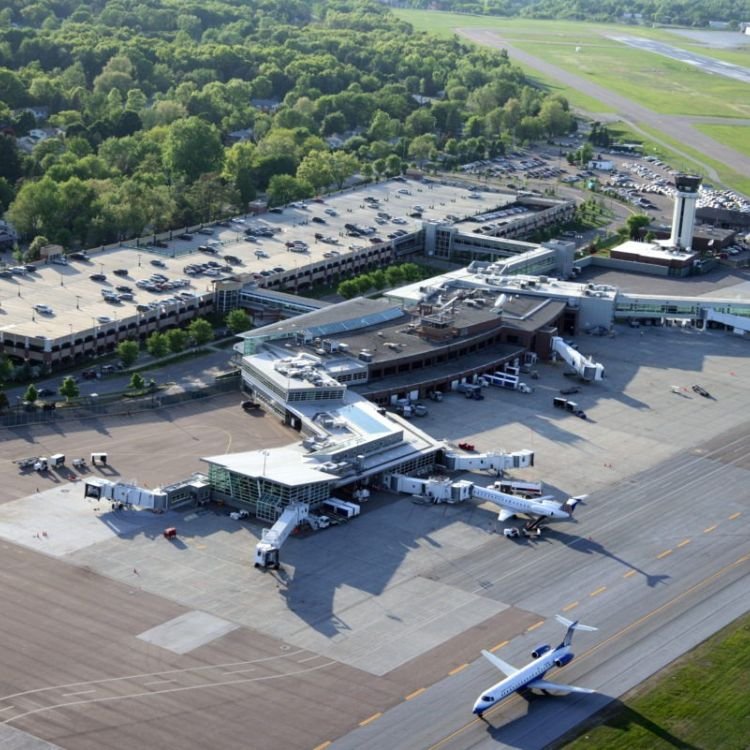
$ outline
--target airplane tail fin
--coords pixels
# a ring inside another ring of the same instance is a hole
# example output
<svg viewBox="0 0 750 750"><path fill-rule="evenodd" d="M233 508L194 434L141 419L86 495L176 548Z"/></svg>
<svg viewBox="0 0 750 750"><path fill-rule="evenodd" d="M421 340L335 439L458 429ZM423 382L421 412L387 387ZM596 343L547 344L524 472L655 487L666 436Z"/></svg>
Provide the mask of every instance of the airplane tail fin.
<svg viewBox="0 0 750 750"><path fill-rule="evenodd" d="M596 631L597 627L590 626L580 623L577 621L572 621L558 614L556 618L560 623L567 627L567 631L565 636L561 645L568 646L571 644L573 634L575 630L588 631Z"/></svg>
<svg viewBox="0 0 750 750"><path fill-rule="evenodd" d="M588 495L580 495L571 497L563 504L563 510L567 512L572 516L575 509L578 504L583 502Z"/></svg>

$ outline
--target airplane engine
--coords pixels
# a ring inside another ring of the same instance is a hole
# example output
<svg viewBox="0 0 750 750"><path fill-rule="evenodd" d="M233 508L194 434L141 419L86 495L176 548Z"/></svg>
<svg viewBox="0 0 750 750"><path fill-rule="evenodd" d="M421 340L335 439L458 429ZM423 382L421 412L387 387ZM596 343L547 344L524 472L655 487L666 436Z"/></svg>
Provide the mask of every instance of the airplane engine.
<svg viewBox="0 0 750 750"><path fill-rule="evenodd" d="M555 659L554 663L556 667L560 668L566 665L572 661L575 655L571 653L566 653Z"/></svg>
<svg viewBox="0 0 750 750"><path fill-rule="evenodd" d="M536 659L538 658L550 650L550 645L546 644L539 644L531 653L532 658Z"/></svg>

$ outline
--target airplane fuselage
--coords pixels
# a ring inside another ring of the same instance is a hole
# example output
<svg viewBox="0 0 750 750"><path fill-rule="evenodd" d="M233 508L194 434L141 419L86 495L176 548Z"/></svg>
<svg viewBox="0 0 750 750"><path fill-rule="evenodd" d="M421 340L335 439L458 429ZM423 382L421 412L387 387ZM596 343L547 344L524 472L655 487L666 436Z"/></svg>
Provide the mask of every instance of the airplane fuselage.
<svg viewBox="0 0 750 750"><path fill-rule="evenodd" d="M492 503L514 514L521 513L532 516L564 519L572 517L559 503L552 501L545 502L539 499L529 499L501 492L495 489L475 487L473 491L474 496Z"/></svg>
<svg viewBox="0 0 750 750"><path fill-rule="evenodd" d="M473 713L481 716L483 712L490 709L515 692L524 688L531 682L541 678L551 669L555 666L555 661L568 655L572 658L571 649L567 646L559 646L553 650L549 651L522 668L516 673L500 681L481 694L474 704Z"/></svg>

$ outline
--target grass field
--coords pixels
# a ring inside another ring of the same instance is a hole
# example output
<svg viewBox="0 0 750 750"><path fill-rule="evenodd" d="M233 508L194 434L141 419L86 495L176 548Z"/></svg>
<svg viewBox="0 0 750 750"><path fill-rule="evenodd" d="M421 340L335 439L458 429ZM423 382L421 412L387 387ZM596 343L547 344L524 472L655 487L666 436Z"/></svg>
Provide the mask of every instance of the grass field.
<svg viewBox="0 0 750 750"><path fill-rule="evenodd" d="M729 146L742 153L750 155L750 126L744 125L728 125L702 124L698 123L695 127L719 142Z"/></svg>
<svg viewBox="0 0 750 750"><path fill-rule="evenodd" d="M619 701L597 718L600 723L594 728L584 730L575 741L559 745L567 750L663 750L678 748L714 750L747 750L750 742L750 711L747 706L750 693L750 616L746 616L726 628Z"/></svg>
<svg viewBox="0 0 750 750"><path fill-rule="evenodd" d="M658 55L635 49L609 39L606 35L625 34L654 38L710 56L714 50L693 44L684 38L660 29L624 26L498 18L424 11L397 10L397 15L410 23L417 29L450 36L455 28L473 27L495 30L512 45L516 47L640 103L658 113L742 117L750 117L750 99L747 95L747 86L739 82L706 74L686 64ZM594 111L609 111L606 107L585 96L590 104L585 104L577 92L568 89L564 91L574 105ZM554 82L532 73L546 85L554 86Z"/></svg>

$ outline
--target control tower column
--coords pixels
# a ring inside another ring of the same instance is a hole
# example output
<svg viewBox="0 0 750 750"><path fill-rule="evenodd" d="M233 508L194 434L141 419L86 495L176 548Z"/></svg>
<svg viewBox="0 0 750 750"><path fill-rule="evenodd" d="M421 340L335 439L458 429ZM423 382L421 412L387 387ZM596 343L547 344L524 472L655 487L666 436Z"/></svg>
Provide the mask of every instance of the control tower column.
<svg viewBox="0 0 750 750"><path fill-rule="evenodd" d="M698 194L702 179L699 175L677 174L675 178L676 191L672 226L670 240L670 245L684 250L691 250L692 242Z"/></svg>

